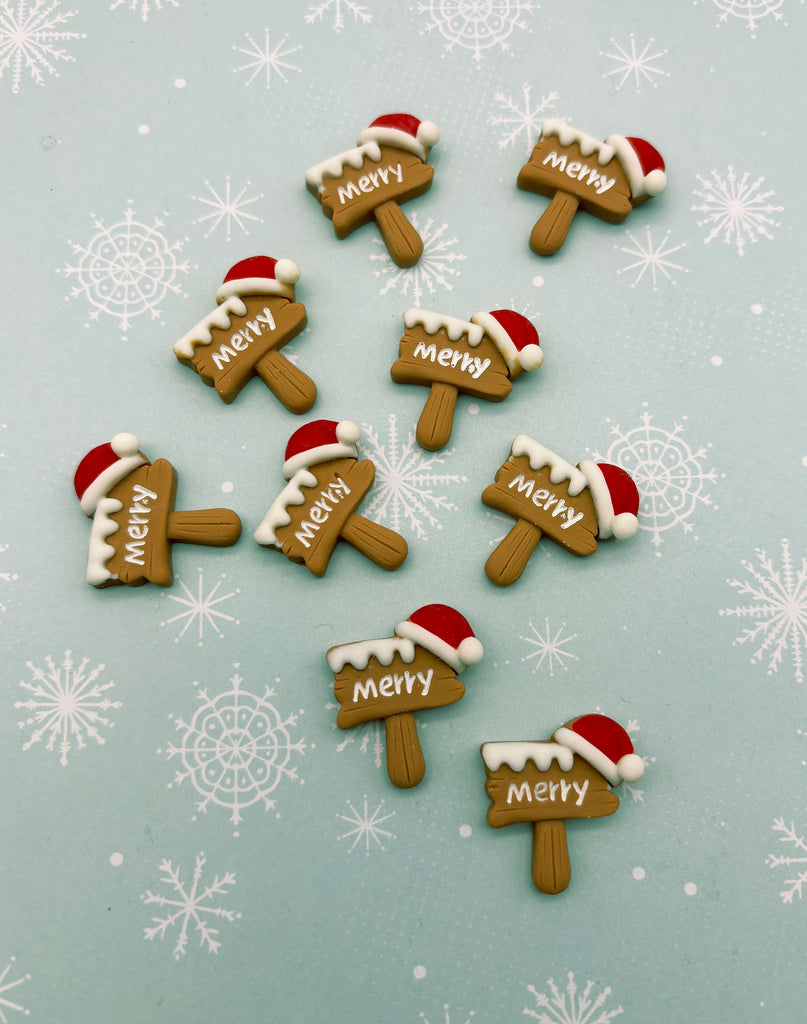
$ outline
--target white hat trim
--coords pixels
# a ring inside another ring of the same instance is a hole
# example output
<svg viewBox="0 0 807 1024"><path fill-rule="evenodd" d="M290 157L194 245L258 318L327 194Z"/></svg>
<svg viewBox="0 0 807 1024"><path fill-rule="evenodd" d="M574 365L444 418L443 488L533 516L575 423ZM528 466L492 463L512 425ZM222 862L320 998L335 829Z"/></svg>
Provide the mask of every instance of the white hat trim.
<svg viewBox="0 0 807 1024"><path fill-rule="evenodd" d="M300 272L298 265L290 259L278 259L275 265L275 276L271 278L257 277L235 278L225 282L217 289L216 300L220 304L230 297L246 295L278 295L293 300L295 296L294 285L299 280Z"/></svg>
<svg viewBox="0 0 807 1024"><path fill-rule="evenodd" d="M553 734L553 739L566 747L583 758L604 776L612 786L619 785L622 780L615 763L597 747L574 731L564 726L556 730Z"/></svg>
<svg viewBox="0 0 807 1024"><path fill-rule="evenodd" d="M640 162L636 152L626 138L616 135L608 137L605 142L613 147L624 169L629 181L632 195L636 197L643 195L654 197L666 190L667 180L665 172L657 168L645 175L642 170Z"/></svg>
<svg viewBox="0 0 807 1024"><path fill-rule="evenodd" d="M368 142L375 142L380 145L386 144L394 147L401 148L413 153L425 162L428 157L429 150L439 141L439 132L436 125L431 122L421 122L416 138L404 130L378 126L365 128L359 135L357 141L360 146Z"/></svg>
<svg viewBox="0 0 807 1024"><path fill-rule="evenodd" d="M147 462L144 456L138 452L132 455L120 457L98 475L86 489L80 499L80 506L83 512L89 516L93 515L99 503L115 485L122 481L127 475Z"/></svg>
<svg viewBox="0 0 807 1024"><path fill-rule="evenodd" d="M543 360L543 351L539 345L530 344L518 351L507 332L493 315L487 312L481 312L473 315L471 321L481 326L494 342L504 359L511 373L517 375L523 371L531 371L540 367Z"/></svg>
<svg viewBox="0 0 807 1024"><path fill-rule="evenodd" d="M405 620L395 627L395 633L399 636L420 645L450 665L455 671L460 672L470 664L475 664L482 658L482 646L476 637L470 636L463 639L458 648L453 647L435 634L410 620Z"/></svg>

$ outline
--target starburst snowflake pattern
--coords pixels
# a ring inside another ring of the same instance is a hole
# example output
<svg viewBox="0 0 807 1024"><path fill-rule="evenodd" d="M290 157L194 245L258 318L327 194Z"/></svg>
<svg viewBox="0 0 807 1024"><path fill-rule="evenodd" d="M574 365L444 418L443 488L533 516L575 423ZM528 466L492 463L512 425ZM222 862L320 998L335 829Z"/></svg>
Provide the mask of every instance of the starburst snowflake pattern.
<svg viewBox="0 0 807 1024"><path fill-rule="evenodd" d="M362 809L357 809L351 801L347 802L349 813L337 815L343 826L347 824L348 830L337 837L337 841L348 840L348 852L362 849L368 857L372 850L386 851L385 843L396 838L392 832L382 826L395 816L395 810L384 814L384 800L381 801L375 809L371 811L365 794Z"/></svg>
<svg viewBox="0 0 807 1024"><path fill-rule="evenodd" d="M139 15L142 21L146 22L153 9L159 11L168 7L177 8L180 6L177 0L112 0L109 10L115 10L119 8L128 8L130 11Z"/></svg>
<svg viewBox="0 0 807 1024"><path fill-rule="evenodd" d="M84 658L76 665L70 651L66 651L61 665L57 665L50 656L46 656L44 669L28 661L27 665L32 675L32 681L21 681L19 686L31 695L26 699L15 702L15 708L28 712L28 717L17 724L21 730L30 729L30 733L22 748L27 751L43 741L48 751L58 751L61 765L67 766L69 753L74 749L84 749L90 739L100 746L107 742L101 730L114 728L114 723L108 714L122 707L121 702L111 700L107 692L114 687L114 682L98 682L106 667L102 663L88 671L89 659Z"/></svg>
<svg viewBox="0 0 807 1024"><path fill-rule="evenodd" d="M528 23L525 16L531 13L537 5L530 0L476 0L472 3L462 0L430 0L417 4L417 11L427 19L425 34L440 34L445 41L443 53L451 53L456 49L470 51L478 69L484 57L490 50L507 52L511 50L510 38L516 30L527 31Z"/></svg>
<svg viewBox="0 0 807 1024"><path fill-rule="evenodd" d="M214 632L220 639L224 635L220 626L226 623L239 624L239 620L222 610L221 605L241 593L238 589L228 591L223 585L226 579L226 574L222 574L217 583L206 593L203 571L200 567L195 592L190 589L180 577L176 580L184 594L165 593L166 597L182 609L160 623L161 627L179 625L179 631L174 638L176 644L185 637L186 633L196 637L199 646L203 645L206 630Z"/></svg>
<svg viewBox="0 0 807 1024"><path fill-rule="evenodd" d="M366 6L360 5L350 0L322 0L322 2L311 6L305 16L306 23L311 24L318 22L324 23L326 16L333 15L333 31L339 32L343 29L346 22L346 16L351 17L356 24L369 24L372 20L372 16L368 11Z"/></svg>
<svg viewBox="0 0 807 1024"><path fill-rule="evenodd" d="M84 33L70 31L66 27L77 12L60 10L60 0L0 0L0 78L9 71L12 93L19 94L25 73L37 86L44 86L47 76L59 78L59 63L73 63L76 59L61 45L86 37Z"/></svg>
<svg viewBox="0 0 807 1024"><path fill-rule="evenodd" d="M742 605L719 610L721 616L754 620L754 624L747 626L734 641L734 645L748 645L756 648L751 657L751 663L767 662L767 675L776 674L788 655L792 664L795 680L800 683L804 681L804 654L807 649L807 556L802 557L800 566L791 552L789 540L783 539L781 543L781 565L777 566L762 548L756 550L757 563L746 559L741 562L746 574L745 579L731 579L726 582L746 599Z"/></svg>
<svg viewBox="0 0 807 1024"><path fill-rule="evenodd" d="M604 78L615 77L615 89L618 91L629 82L633 84L638 94L643 84L657 87L659 78L669 77L669 73L658 67L657 63L667 56L668 51L656 49L654 40L650 39L643 48L637 46L635 37L631 32L627 44L623 47L612 38L611 42L615 52L601 52L600 56L614 63L611 70L605 73Z"/></svg>
<svg viewBox="0 0 807 1024"><path fill-rule="evenodd" d="M86 245L69 242L77 261L60 270L65 277L76 282L72 287L70 298L85 298L90 306L90 321L99 321L103 315L118 321L124 340L134 318L147 314L155 321L161 317L160 305L169 294L181 295L180 275L189 273L189 263L179 259L183 242L169 242L163 232L166 220L156 217L150 225L138 219L130 199L121 219L107 226L101 218L91 215L95 232Z"/></svg>
<svg viewBox="0 0 807 1024"><path fill-rule="evenodd" d="M233 69L236 74L244 73L247 79L246 84L250 84L261 76L267 89L271 88L273 75L284 83L288 84L290 72L300 73L301 69L288 61L290 57L302 48L298 46L287 46L288 35L284 35L272 48L269 30L265 28L263 46L246 33L247 47L232 46L234 51L248 58L246 62Z"/></svg>
<svg viewBox="0 0 807 1024"><path fill-rule="evenodd" d="M783 818L775 818L772 828L780 843L787 844L791 852L787 854L769 854L765 862L770 869L786 868L788 872L794 871L796 876L784 879L784 888L778 893L783 903L790 904L803 897L807 879L807 843L804 835L797 832L793 821L788 825Z"/></svg>
<svg viewBox="0 0 807 1024"><path fill-rule="evenodd" d="M718 20L718 26L728 23L731 18L744 24L751 34L751 38L756 38L756 30L759 23L769 18L772 22L785 24L783 10L784 0L707 0L721 11Z"/></svg>
<svg viewBox="0 0 807 1024"><path fill-rule="evenodd" d="M674 246L669 245L670 234L668 230L660 243L654 244L650 228L646 226L644 239L638 238L630 231L626 232L628 244L614 247L631 258L631 262L616 271L619 275L627 273L635 274L630 287L635 287L643 281L650 284L655 292L660 283L675 284L675 272L688 272L681 264L672 261L669 257L685 248L684 243Z"/></svg>
<svg viewBox="0 0 807 1024"><path fill-rule="evenodd" d="M275 690L265 685L263 693L253 693L243 687L243 678L236 672L229 681L231 687L218 694L211 694L197 683L197 710L190 720L173 716L175 729L181 735L178 743L168 743L165 752L168 760L177 759L180 764L168 789L189 782L199 795L195 810L204 814L212 803L230 812L230 823L238 826L247 807L261 804L266 811L276 808L275 792L283 779L301 781L293 759L304 754L306 745L303 739L292 740L292 732L297 728L299 713L282 716L270 699L276 696Z"/></svg>
<svg viewBox="0 0 807 1024"><path fill-rule="evenodd" d="M456 512L458 508L440 489L463 483L466 478L446 472L442 469L453 449L426 456L416 443L414 431L409 431L404 440L400 435L395 414L390 414L385 438L369 424L362 424L362 434L376 467L375 485L364 515L380 524L386 524L398 533L405 523L418 539L425 539L430 528L441 530L443 525L440 517L445 512Z"/></svg>
<svg viewBox="0 0 807 1024"><path fill-rule="evenodd" d="M255 195L247 195L252 184L249 180L241 189L234 188L228 174L222 189L218 190L208 181L203 182L209 194L200 196L191 196L192 200L199 203L206 212L195 219L192 223L205 227L205 237L209 237L222 225L226 240L230 241L234 228L240 229L245 235L249 235L249 223L263 223L263 219L246 209L264 198L262 193Z"/></svg>
<svg viewBox="0 0 807 1024"><path fill-rule="evenodd" d="M429 218L421 228L416 212L408 216L412 224L418 231L423 242L423 252L421 258L412 268L401 268L394 264L380 238L373 239L377 249L370 257L371 262L382 264L374 270L376 276L384 282L379 294L383 295L395 289L408 298L412 305L419 306L425 294L433 295L440 288L452 291L453 281L460 273L458 265L466 259L466 255L456 252L457 238L448 236L448 224L437 225Z"/></svg>
<svg viewBox="0 0 807 1024"><path fill-rule="evenodd" d="M520 139L522 150L529 156L539 137L543 121L560 98L557 92L544 93L538 101L533 102L530 85L524 84L519 99L500 92L495 94L494 101L501 111L488 117L487 123L502 130L498 144L499 149L507 149L515 146Z"/></svg>
<svg viewBox="0 0 807 1024"><path fill-rule="evenodd" d="M235 875L228 871L220 876L216 874L211 882L203 884L203 873L206 862L205 853L198 853L196 859L189 886L181 877L181 869L170 860L164 858L158 868L169 894L165 895L148 890L140 896L143 903L161 908L162 916L152 917L153 925L144 929L145 940L163 939L176 927L179 933L172 953L177 961L186 955L190 930L198 934L200 947L216 955L222 944L219 931L211 922L221 920L232 922L241 918L240 912L226 909L218 904L228 893L228 889L235 884Z"/></svg>
<svg viewBox="0 0 807 1024"><path fill-rule="evenodd" d="M698 187L692 193L703 201L690 207L693 212L703 214L703 218L696 223L698 227L707 229L703 243L708 244L719 238L724 244L733 246L740 257L744 256L748 244L755 244L762 238L773 240L772 230L780 226L774 215L783 211L784 207L773 205L770 201L775 194L773 190L763 191L764 176L751 180L750 172L745 172L738 178L730 165L724 176L713 170L708 178L697 174Z"/></svg>
<svg viewBox="0 0 807 1024"><path fill-rule="evenodd" d="M26 1016L30 1013L17 1000L16 991L13 997L9 994L31 979L30 973L19 977L14 976L16 972L15 967L16 958L11 956L5 967L0 973L0 1024L9 1024L10 1019L6 1014L10 1012L20 1013Z"/></svg>
<svg viewBox="0 0 807 1024"><path fill-rule="evenodd" d="M375 767L380 768L385 764L384 754L385 748L385 735L383 723L379 720L374 720L357 726L349 730L339 730L335 722L332 723L332 728L338 731L342 737L336 747L337 753L341 753L353 745L363 754L370 753ZM338 711L339 705L329 701L325 706L329 712Z"/></svg>
<svg viewBox="0 0 807 1024"><path fill-rule="evenodd" d="M670 431L654 425L650 413L644 412L639 426L623 432L618 425L610 429L615 438L604 455L595 453L594 458L616 464L627 471L635 481L640 495L639 528L650 533L653 545L659 548L667 531L680 527L687 536L694 530L693 516L700 507L716 508L707 488L717 480L715 470L705 470L703 464L708 448L693 449L684 438L684 423L676 423Z"/></svg>
<svg viewBox="0 0 807 1024"><path fill-rule="evenodd" d="M573 971L569 971L567 977L567 983L564 989L560 989L551 977L546 983L548 993L539 992L533 985L527 987L534 1000L534 1007L524 1007L523 1014L536 1020L543 1024L607 1024L623 1013L623 1008L619 1006L609 1009L605 1006L612 994L611 988L606 986L599 994L595 994L596 983L588 980L581 991L575 980Z"/></svg>
<svg viewBox="0 0 807 1024"><path fill-rule="evenodd" d="M631 797L633 803L644 802L644 790L639 788L634 785L624 781L620 787L624 794L626 791ZM635 747L636 744L636 736L640 729L640 725L636 719L629 719L625 724L625 729ZM649 755L640 755L646 768L652 765L656 762L656 757Z"/></svg>
<svg viewBox="0 0 807 1024"><path fill-rule="evenodd" d="M547 670L551 678L556 669L568 670L567 660L578 660L577 655L571 652L567 647L577 638L577 634L564 635L565 623L553 632L548 620L545 620L543 629L539 630L533 623L529 623L530 634L519 637L527 646L528 653L523 656L521 660L526 663L531 663L532 673Z"/></svg>

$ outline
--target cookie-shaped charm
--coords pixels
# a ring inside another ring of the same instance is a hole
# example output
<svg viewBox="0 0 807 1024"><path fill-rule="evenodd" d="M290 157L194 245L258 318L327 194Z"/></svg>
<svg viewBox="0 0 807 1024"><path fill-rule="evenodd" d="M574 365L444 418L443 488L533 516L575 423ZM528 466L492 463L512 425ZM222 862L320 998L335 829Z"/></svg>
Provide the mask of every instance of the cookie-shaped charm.
<svg viewBox="0 0 807 1024"><path fill-rule="evenodd" d="M498 828L514 823L531 822L533 826L532 855L532 879L537 888L548 895L564 891L571 880L571 866L567 842L565 820L572 818L594 818L614 814L620 802L611 789L623 781L634 782L643 776L644 762L635 752L628 733L616 722L603 714L589 714L571 720L553 733L550 741L489 742L482 745L481 753L486 773L485 791L491 800L486 820L491 827Z"/></svg>
<svg viewBox="0 0 807 1024"><path fill-rule="evenodd" d="M282 354L281 348L304 329L307 321L305 306L295 300L295 285L301 274L293 260L256 256L241 261L230 269L216 295L217 307L175 344L173 350L180 362L194 370L208 386L214 387L224 403L231 403L250 379L257 375L289 411L298 414L308 411L314 404L317 392L313 381Z"/></svg>
<svg viewBox="0 0 807 1024"><path fill-rule="evenodd" d="M401 268L416 264L423 252L422 238L398 205L427 191L431 185L434 169L427 164L430 151L439 139L438 127L431 122L419 120L411 114L395 113L378 117L358 136L357 147L310 168L306 174L306 187L319 200L323 212L332 220L336 237L343 239L366 222L375 221L392 260Z"/></svg>
<svg viewBox="0 0 807 1024"><path fill-rule="evenodd" d="M87 582L99 588L115 585L139 586L147 582L168 587L173 581L171 545L175 542L221 547L233 545L240 538L241 524L239 517L229 509L210 509L199 511L174 511L178 475L171 464L162 458L151 464L139 449L139 439L132 434L122 433L93 449L82 459L75 474L74 486L82 511L93 520L86 574Z"/></svg>
<svg viewBox="0 0 807 1024"><path fill-rule="evenodd" d="M390 370L392 379L399 383L430 386L430 393L417 424L416 439L423 448L436 451L447 444L451 436L457 396L461 393L480 399L497 402L506 398L512 390L512 381L526 371L533 371L542 365L543 355L536 329L525 316L508 309L477 313L467 321L410 307L404 314L405 330L399 344L399 357Z"/></svg>
<svg viewBox="0 0 807 1024"><path fill-rule="evenodd" d="M655 148L641 138L612 135L602 142L557 120L548 120L543 123L540 137L528 162L521 168L517 180L518 188L550 197L550 203L532 230L529 244L532 251L544 256L557 252L564 242L575 214L579 208L609 223L622 223L634 207L665 191L667 181L664 161Z"/></svg>
<svg viewBox="0 0 807 1024"><path fill-rule="evenodd" d="M425 773L425 762L418 736L414 714L422 710L454 703L463 697L466 687L455 677L468 666L479 663L484 649L465 618L451 606L432 603L419 609L395 628L393 637L349 643L329 648L326 657L334 676L334 693L341 706L336 719L338 727L346 730L371 721L384 720L387 768L390 781L399 788L412 788L421 781Z"/></svg>
<svg viewBox="0 0 807 1024"><path fill-rule="evenodd" d="M292 435L286 449L283 471L288 483L272 504L253 535L260 545L278 548L292 561L303 564L317 577L324 576L338 539L344 540L384 569L395 570L405 561L408 549L405 539L397 533L357 514L356 510L372 484L375 473L374 463L366 459L359 461L357 445L361 432L356 424L349 421L316 420L303 426Z"/></svg>
<svg viewBox="0 0 807 1024"><path fill-rule="evenodd" d="M491 581L502 586L513 584L521 575L534 549L544 534L569 551L579 556L586 556L596 552L599 541L612 537L623 541L634 536L638 528L639 495L631 476L619 466L585 460L574 466L526 435L518 435L513 442L509 458L497 471L494 483L484 490L481 499L484 504L514 518L517 522L488 558L484 571Z"/></svg>

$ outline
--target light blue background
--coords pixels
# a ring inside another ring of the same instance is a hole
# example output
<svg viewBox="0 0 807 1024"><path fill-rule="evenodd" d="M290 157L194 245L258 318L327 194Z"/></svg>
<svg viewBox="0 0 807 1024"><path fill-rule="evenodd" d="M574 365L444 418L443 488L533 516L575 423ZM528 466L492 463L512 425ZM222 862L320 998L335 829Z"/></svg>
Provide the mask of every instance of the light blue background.
<svg viewBox="0 0 807 1024"><path fill-rule="evenodd" d="M804 428L804 44L807 10L797 0L674 4L563 2L321 3L190 2L70 3L0 2L3 209L4 398L0 439L0 634L3 638L0 1021L261 1021L495 1024L506 1021L799 1021L804 1014L807 914L798 879L807 869L805 690L807 436ZM358 421L379 477L362 511L378 518L385 484L391 497L387 519L411 545L405 566L388 575L342 544L322 580L255 544L250 535L280 488L284 443L300 423L256 380L228 407L172 356L172 344L213 307L217 284L235 261L258 252L296 260L310 327L287 350L319 385L313 416ZM649 769L612 818L568 825L573 883L557 898L540 895L529 880L529 828L488 829L479 744L490 739L544 739L569 717L598 709L627 724ZM324 652L333 644L387 635L417 607L439 600L466 614L486 649L459 704L418 716L428 776L413 792L390 786L373 736L339 733ZM175 586L96 591L82 581L89 527L72 494L72 475L82 454L121 430L136 431L149 458L167 457L179 470L179 509L227 505L242 515L245 536L233 549L174 547ZM638 537L578 561L544 540L517 585L500 591L483 576L484 559L509 525L478 502L517 433L528 433L572 462L595 455L630 465L643 496ZM414 304L456 317L509 305L532 318L540 333L546 363L498 406L459 400L451 446L437 457L406 446L427 393L389 381L405 308ZM369 225L340 243L303 184L306 168L347 148L376 115L402 109L439 124L433 188L404 207L427 241L421 265L400 273ZM642 135L665 155L669 189L616 227L579 214L561 253L545 261L528 251L528 233L547 202L514 186L544 116L562 118L591 135ZM204 802L175 751L203 700L232 708L235 688L272 711L288 756L265 761L273 788L233 823L231 802ZM94 738L82 719L67 751L35 740L37 710L66 717L53 692L95 672L109 706ZM216 956L189 922L186 948L175 958L181 920L149 941L152 919L168 914L147 893L174 899L203 853L202 885L222 884L198 905L219 910ZM154 248L125 310L101 297L149 238ZM24 12L32 67L15 63L14 19ZM40 676L51 694L26 707Z"/></svg>

